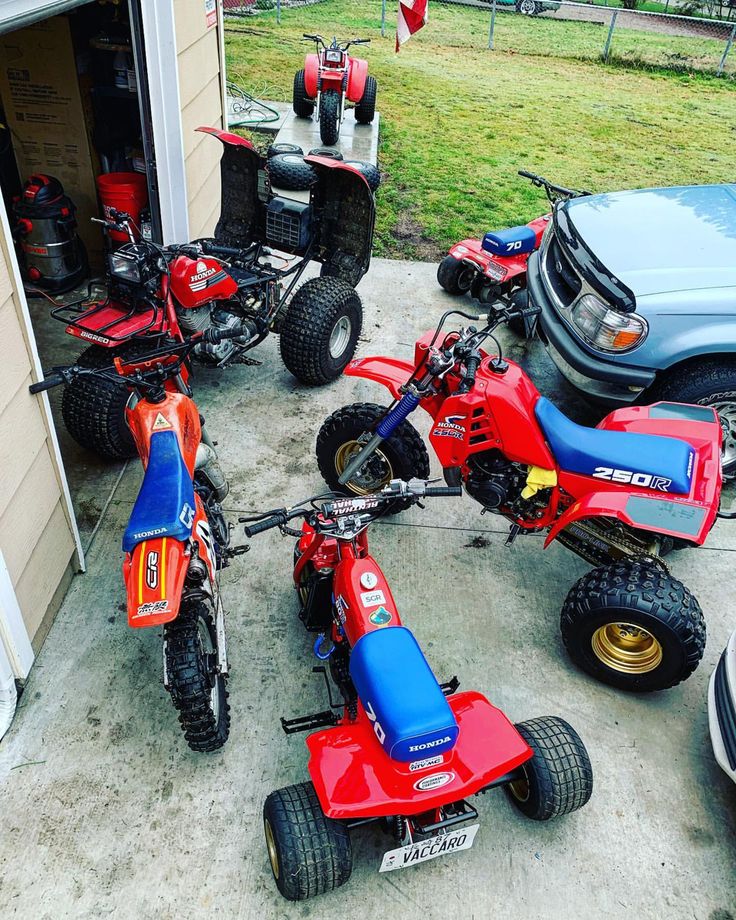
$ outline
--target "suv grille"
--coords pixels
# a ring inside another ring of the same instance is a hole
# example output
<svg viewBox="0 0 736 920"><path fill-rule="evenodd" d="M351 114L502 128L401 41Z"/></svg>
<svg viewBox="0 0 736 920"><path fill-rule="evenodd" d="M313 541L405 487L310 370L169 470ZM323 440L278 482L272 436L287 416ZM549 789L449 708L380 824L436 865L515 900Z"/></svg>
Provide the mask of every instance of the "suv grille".
<svg viewBox="0 0 736 920"><path fill-rule="evenodd" d="M543 275L550 292L560 307L569 307L579 294L583 285L580 278L573 268L554 235L552 234L543 257Z"/></svg>

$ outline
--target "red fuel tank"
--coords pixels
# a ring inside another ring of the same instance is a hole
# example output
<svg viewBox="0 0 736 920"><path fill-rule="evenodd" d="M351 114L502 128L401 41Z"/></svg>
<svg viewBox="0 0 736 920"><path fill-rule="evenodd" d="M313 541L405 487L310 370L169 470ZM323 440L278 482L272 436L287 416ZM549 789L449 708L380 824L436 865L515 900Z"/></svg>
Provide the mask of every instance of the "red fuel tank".
<svg viewBox="0 0 736 920"><path fill-rule="evenodd" d="M184 308L194 308L202 306L213 300L229 300L237 291L237 283L217 260L205 257L197 260L181 254L170 265L170 291L175 300Z"/></svg>

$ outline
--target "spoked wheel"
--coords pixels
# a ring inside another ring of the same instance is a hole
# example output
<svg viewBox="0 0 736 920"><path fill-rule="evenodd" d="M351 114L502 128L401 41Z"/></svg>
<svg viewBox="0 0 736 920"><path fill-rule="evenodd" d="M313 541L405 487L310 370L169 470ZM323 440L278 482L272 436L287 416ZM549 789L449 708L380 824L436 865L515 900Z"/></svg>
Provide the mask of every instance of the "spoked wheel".
<svg viewBox="0 0 736 920"><path fill-rule="evenodd" d="M329 488L342 494L362 495L379 490L396 478L406 480L413 478L427 479L429 475L429 458L422 437L406 419L390 437L382 443L351 480L345 485L339 484L339 478L354 457L370 438L376 426L386 412L385 408L377 405L360 403L339 409L325 420L317 436L316 455L320 471ZM400 510L403 506L398 500L392 510Z"/></svg>
<svg viewBox="0 0 736 920"><path fill-rule="evenodd" d="M563 606L561 618L562 639L573 661L593 677L621 689L635 691L651 691L669 688L684 680L697 668L705 648L706 626L700 606L685 586L659 566L648 561L631 560L596 568L581 578L571 589Z"/></svg>
<svg viewBox="0 0 736 920"><path fill-rule="evenodd" d="M325 816L311 781L279 789L267 797L263 812L265 840L270 864L279 891L287 899L293 901L303 900L338 888L349 879L352 869L352 852L349 831L345 825Z"/></svg>
<svg viewBox="0 0 736 920"><path fill-rule="evenodd" d="M187 743L192 750L200 752L214 751L223 746L229 735L230 715L225 675L218 672L217 637L214 621L209 607L201 601L184 601L178 617L164 627L164 649L169 687Z"/></svg>
<svg viewBox="0 0 736 920"><path fill-rule="evenodd" d="M477 271L453 256L448 254L439 264L437 272L437 279L440 286L450 294L466 294L470 289Z"/></svg>
<svg viewBox="0 0 736 920"><path fill-rule="evenodd" d="M535 820L547 820L576 810L584 806L591 797L593 786L592 766L586 749L577 732L564 720L558 717L543 717L516 724L516 729L533 751L533 757L522 765L520 777L508 785L507 790L512 803L526 816Z"/></svg>

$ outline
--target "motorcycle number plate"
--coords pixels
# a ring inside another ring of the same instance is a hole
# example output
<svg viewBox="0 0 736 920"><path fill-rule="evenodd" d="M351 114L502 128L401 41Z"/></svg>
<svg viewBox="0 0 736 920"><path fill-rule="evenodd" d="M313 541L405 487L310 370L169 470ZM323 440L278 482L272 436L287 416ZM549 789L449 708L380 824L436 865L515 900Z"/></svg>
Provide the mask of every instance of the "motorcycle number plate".
<svg viewBox="0 0 736 920"><path fill-rule="evenodd" d="M385 852L378 872L385 872L409 867L422 862L471 848L480 825L476 824L437 835Z"/></svg>

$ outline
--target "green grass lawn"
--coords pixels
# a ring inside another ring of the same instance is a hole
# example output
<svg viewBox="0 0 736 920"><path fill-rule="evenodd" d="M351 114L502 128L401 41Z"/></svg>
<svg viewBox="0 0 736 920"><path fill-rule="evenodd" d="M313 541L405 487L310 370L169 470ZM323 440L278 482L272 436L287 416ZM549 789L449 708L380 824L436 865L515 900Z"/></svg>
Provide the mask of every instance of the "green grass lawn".
<svg viewBox="0 0 736 920"><path fill-rule="evenodd" d="M380 166L385 178L378 196L376 255L436 259L453 241L491 229L525 222L545 210L544 196L515 174L524 167L563 184L601 190L684 183L734 181L736 174L736 87L732 81L697 75L653 73L590 62L504 50L489 52L480 40L482 20L473 42L451 8L433 7L430 24L395 55L393 34L381 39L373 2L331 1L283 13L280 27L271 15L227 24L226 48L229 77L246 88L264 88L278 98L290 99L292 80L309 46L299 40L303 31L373 38L365 53L379 86L378 107L381 114ZM535 26L545 21L508 16L501 18Z"/></svg>

